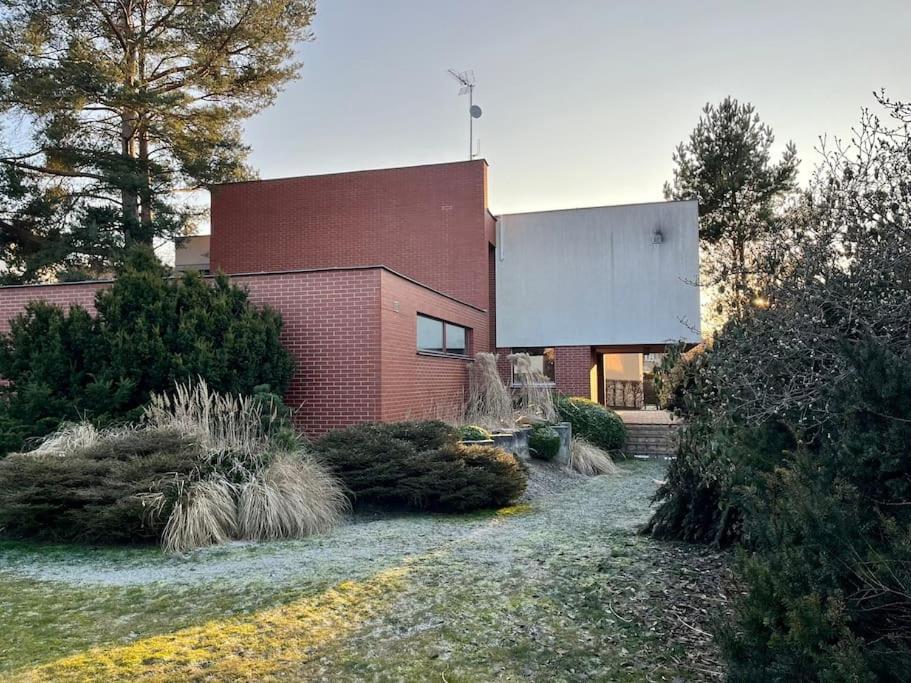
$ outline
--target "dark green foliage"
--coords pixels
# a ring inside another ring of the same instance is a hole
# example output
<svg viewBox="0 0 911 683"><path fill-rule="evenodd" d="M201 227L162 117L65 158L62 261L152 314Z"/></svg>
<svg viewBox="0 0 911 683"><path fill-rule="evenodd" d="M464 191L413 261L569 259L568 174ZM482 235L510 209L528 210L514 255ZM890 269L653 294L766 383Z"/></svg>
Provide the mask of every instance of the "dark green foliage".
<svg viewBox="0 0 911 683"><path fill-rule="evenodd" d="M383 424L365 424L329 433L313 445L315 453L344 484L356 506L376 506L397 509L461 512L505 505L523 493L527 484L525 467L514 456L496 448L484 446L465 447L457 444L458 432L443 423L430 421Z"/></svg>
<svg viewBox="0 0 911 683"><path fill-rule="evenodd" d="M626 426L617 414L598 403L582 397L559 397L556 405L559 417L563 420L571 423L573 434L580 437L605 450L614 451L621 449L626 441Z"/></svg>
<svg viewBox="0 0 911 683"><path fill-rule="evenodd" d="M851 353L858 381L841 386L834 394L832 408L839 417L829 433L799 449L785 464L759 478L745 497L745 529L752 552L741 555L740 568L750 592L738 605L737 626L726 635L725 646L732 662L732 676L740 680L759 679L764 671L782 677L834 680L907 681L911 675L911 505L911 354L896 355L873 344L863 344Z"/></svg>
<svg viewBox="0 0 911 683"><path fill-rule="evenodd" d="M531 456L535 458L549 461L554 459L557 455L560 449L561 439L559 433L550 426L543 425L535 427L529 435L528 444Z"/></svg>
<svg viewBox="0 0 911 683"><path fill-rule="evenodd" d="M731 681L911 681L911 325L908 275L911 271L911 130L911 105L880 100L899 125L889 130L873 113L865 113L850 148L830 152L809 194L788 216L788 240L769 241L763 261L776 265L764 306L744 310L721 329L701 353L667 372L668 394L688 423L677 461L672 464L649 530L665 537L740 544L736 567L742 591L734 601L734 618L721 635Z"/></svg>
<svg viewBox="0 0 911 683"><path fill-rule="evenodd" d="M177 381L202 377L215 392L249 394L265 384L279 394L286 389L292 370L292 360L279 341L282 321L277 311L252 307L245 292L220 275L210 284L194 273L172 281L151 255L138 250L110 289L100 291L96 298L97 316L93 319L83 308L73 307L67 312L44 303L33 303L11 323L11 331L0 339L0 375L11 383L0 388L0 421L6 428L0 441L1 453L22 448L24 440L50 433L62 422L88 419L98 425L135 418L152 392L169 392Z"/></svg>
<svg viewBox="0 0 911 683"><path fill-rule="evenodd" d="M491 437L491 433L481 427L473 425L461 425L458 430L460 440L465 441L480 441L489 440Z"/></svg>
<svg viewBox="0 0 911 683"><path fill-rule="evenodd" d="M153 542L158 539L170 512L170 505L176 496L177 477L185 477L198 465L195 444L182 433L165 429L125 431L118 439L106 439L90 447L73 450L66 455L13 454L0 461L0 529L5 537L81 543L114 543ZM156 515L143 503L142 494L164 492L168 502Z"/></svg>

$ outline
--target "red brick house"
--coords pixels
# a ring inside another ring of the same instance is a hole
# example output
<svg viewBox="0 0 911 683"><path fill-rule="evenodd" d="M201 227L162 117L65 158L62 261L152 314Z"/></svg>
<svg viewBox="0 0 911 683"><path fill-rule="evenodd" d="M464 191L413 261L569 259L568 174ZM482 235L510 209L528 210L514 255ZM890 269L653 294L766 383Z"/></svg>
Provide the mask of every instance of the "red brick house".
<svg viewBox="0 0 911 683"><path fill-rule="evenodd" d="M276 307L283 314L285 343L296 359L296 371L285 400L296 409L301 428L313 435L361 421L453 416L462 407L467 387L467 367L474 353L496 349L498 287L511 294L514 290L497 280L498 263L510 265L495 249L501 230L488 208L487 162L474 161L226 184L211 187L211 238L196 238L177 252L177 269L191 268L224 272L250 291L252 301ZM522 347L546 347L556 388L567 393L599 395L591 380L600 348L595 342L552 345L546 339ZM63 304L78 303L91 308L93 293L107 282L84 283L0 288L0 333L28 300L39 298Z"/></svg>

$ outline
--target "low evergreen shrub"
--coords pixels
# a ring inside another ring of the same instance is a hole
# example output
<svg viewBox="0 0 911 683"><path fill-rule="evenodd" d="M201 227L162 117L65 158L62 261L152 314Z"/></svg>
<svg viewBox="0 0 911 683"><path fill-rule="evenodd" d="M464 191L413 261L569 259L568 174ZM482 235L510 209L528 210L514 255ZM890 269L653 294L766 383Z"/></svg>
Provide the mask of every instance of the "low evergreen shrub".
<svg viewBox="0 0 911 683"><path fill-rule="evenodd" d="M560 419L570 423L574 435L582 437L592 444L609 451L616 451L622 448L626 440L626 426L617 414L598 403L582 397L560 397L557 402L557 409Z"/></svg>
<svg viewBox="0 0 911 683"><path fill-rule="evenodd" d="M531 431L528 442L529 450L532 457L543 460L553 460L559 452L561 441L559 433L551 427L546 425L536 427Z"/></svg>
<svg viewBox="0 0 911 683"><path fill-rule="evenodd" d="M459 437L461 441L482 441L491 439L491 433L487 430L481 427L474 425L463 425L458 428Z"/></svg>
<svg viewBox="0 0 911 683"><path fill-rule="evenodd" d="M440 421L383 424L364 424L329 433L313 445L315 455L343 482L355 506L451 512L462 512L505 505L523 493L527 484L527 471L515 456L490 446L463 446L458 443L459 432Z"/></svg>
<svg viewBox="0 0 911 683"><path fill-rule="evenodd" d="M65 426L30 452L12 454L0 461L0 536L61 542L108 544L159 541L166 550L180 552L237 538L256 540L298 538L328 529L337 522L348 503L338 482L326 469L301 450L299 443L288 444L274 421L264 422L264 412L257 400L213 393L202 383L178 386L172 396L154 395L137 426L97 429L89 423Z"/></svg>

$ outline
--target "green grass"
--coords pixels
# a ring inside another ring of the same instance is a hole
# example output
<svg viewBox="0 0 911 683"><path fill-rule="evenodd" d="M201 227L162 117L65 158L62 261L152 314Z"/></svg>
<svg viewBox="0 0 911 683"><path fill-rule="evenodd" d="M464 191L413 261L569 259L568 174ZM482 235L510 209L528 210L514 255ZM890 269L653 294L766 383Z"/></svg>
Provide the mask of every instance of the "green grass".
<svg viewBox="0 0 911 683"><path fill-rule="evenodd" d="M624 476L587 481L569 492L504 511L457 516L417 515L363 518L329 536L297 542L227 546L182 558L166 557L154 548L85 548L17 543L0 543L0 677L101 647L104 651L55 671L92 672L91 663L116 651L124 662L138 661L122 678L183 670L182 664L129 654L166 651L180 657L183 647L194 648L192 627L206 624L213 635L210 665L237 656L237 651L219 652L221 637L255 623L260 655L268 651L261 628L283 652L274 674L304 680L485 681L489 680L614 681L704 679L715 666L714 646L704 639L692 639L694 627L707 629L698 610L718 611L703 600L714 589L692 583L687 563L705 560L705 550L654 541L635 535L636 526L648 517L647 500L663 470L660 463L629 462ZM322 635L313 642L300 632L296 615L304 615ZM351 603L328 588L353 578ZM163 647L154 635L175 634ZM399 579L376 578L398 570ZM702 652L693 669L693 648ZM83 584L87 575L102 583Z"/></svg>
<svg viewBox="0 0 911 683"><path fill-rule="evenodd" d="M246 615L276 605L321 592L327 585L286 585L263 582L226 588L208 584L190 587L157 584L125 587L76 587L61 583L18 578L10 572L0 572L0 673L43 663L96 646L124 644L149 636L173 631L210 620Z"/></svg>

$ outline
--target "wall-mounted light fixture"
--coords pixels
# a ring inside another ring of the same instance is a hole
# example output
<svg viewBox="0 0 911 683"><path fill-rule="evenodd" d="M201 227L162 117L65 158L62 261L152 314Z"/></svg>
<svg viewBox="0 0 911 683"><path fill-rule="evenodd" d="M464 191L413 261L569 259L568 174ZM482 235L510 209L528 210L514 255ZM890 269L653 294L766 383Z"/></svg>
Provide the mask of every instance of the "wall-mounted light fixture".
<svg viewBox="0 0 911 683"><path fill-rule="evenodd" d="M663 232L659 229L655 229L652 236L652 243L656 245L662 244L664 241L664 236Z"/></svg>

